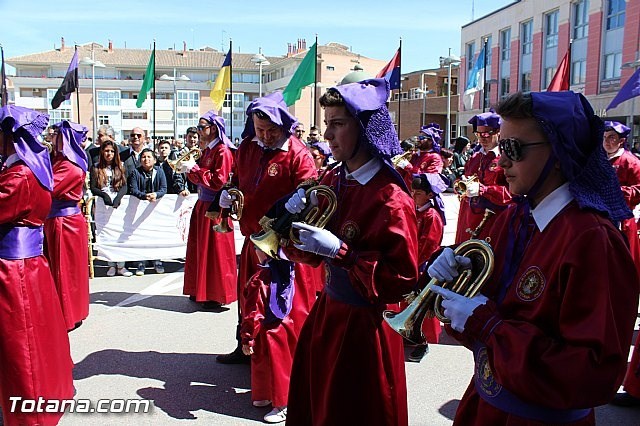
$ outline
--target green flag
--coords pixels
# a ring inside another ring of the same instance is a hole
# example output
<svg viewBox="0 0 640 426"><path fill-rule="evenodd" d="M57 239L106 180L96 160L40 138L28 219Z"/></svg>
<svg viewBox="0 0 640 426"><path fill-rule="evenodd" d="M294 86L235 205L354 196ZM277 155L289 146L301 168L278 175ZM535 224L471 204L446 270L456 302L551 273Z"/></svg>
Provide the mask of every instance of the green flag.
<svg viewBox="0 0 640 426"><path fill-rule="evenodd" d="M146 69L144 80L138 96L136 104L137 108L141 108L147 96L147 94L153 86L155 74L154 70L155 68L155 48L152 52L148 65Z"/></svg>
<svg viewBox="0 0 640 426"><path fill-rule="evenodd" d="M315 82L316 76L316 58L317 42L312 45L312 46L302 61L282 94L287 106L293 105L301 96L302 89L306 86Z"/></svg>

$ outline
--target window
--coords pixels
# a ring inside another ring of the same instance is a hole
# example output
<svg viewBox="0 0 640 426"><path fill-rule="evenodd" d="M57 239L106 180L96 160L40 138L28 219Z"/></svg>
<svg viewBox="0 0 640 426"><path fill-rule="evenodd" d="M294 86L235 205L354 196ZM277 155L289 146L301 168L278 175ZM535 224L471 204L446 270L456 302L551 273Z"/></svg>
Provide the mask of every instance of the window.
<svg viewBox="0 0 640 426"><path fill-rule="evenodd" d="M71 114L71 109L61 109L51 110L51 109L47 112L49 115L49 123L53 124L59 122L63 120L70 120L72 119Z"/></svg>
<svg viewBox="0 0 640 426"><path fill-rule="evenodd" d="M177 112L177 128L186 128L197 125L199 120L198 113L196 112Z"/></svg>
<svg viewBox="0 0 640 426"><path fill-rule="evenodd" d="M411 88L409 94L409 99L422 99L424 96L424 92L423 94L422 90L418 87L414 88Z"/></svg>
<svg viewBox="0 0 640 426"><path fill-rule="evenodd" d="M120 106L120 91L108 91L100 90L96 92L97 96L97 106L105 106L109 107L116 106Z"/></svg>
<svg viewBox="0 0 640 426"><path fill-rule="evenodd" d="M500 98L503 99L507 96L509 95L510 89L510 77L502 77L500 81Z"/></svg>
<svg viewBox="0 0 640 426"><path fill-rule="evenodd" d="M624 25L626 4L625 0L608 0L607 17L607 25L606 29L610 30L622 27Z"/></svg>
<svg viewBox="0 0 640 426"><path fill-rule="evenodd" d="M490 35L485 37L487 41L486 45L487 49L486 54L486 66L490 66L492 62L492 47L491 49L492 43L492 36ZM484 44L484 39L483 42Z"/></svg>
<svg viewBox="0 0 640 426"><path fill-rule="evenodd" d="M248 73L234 72L232 75L232 81L235 83L259 83L259 77L258 73ZM216 81L217 75L216 78L213 78L212 81Z"/></svg>
<svg viewBox="0 0 640 426"><path fill-rule="evenodd" d="M548 87L556 72L556 68L554 67L546 67L544 70L544 74L543 87L546 88Z"/></svg>
<svg viewBox="0 0 640 426"><path fill-rule="evenodd" d="M621 74L621 67L622 53L620 52L605 55L604 60L605 65L604 72L604 80L611 79L620 78Z"/></svg>
<svg viewBox="0 0 640 426"><path fill-rule="evenodd" d="M572 62L571 69L571 84L584 84L586 81L586 60L583 59L578 61Z"/></svg>
<svg viewBox="0 0 640 426"><path fill-rule="evenodd" d="M107 115L98 115L98 125L109 125L109 116Z"/></svg>
<svg viewBox="0 0 640 426"><path fill-rule="evenodd" d="M558 46L558 11L556 10L545 15L545 42L546 48L550 48Z"/></svg>
<svg viewBox="0 0 640 426"><path fill-rule="evenodd" d="M520 90L523 92L530 92L531 90L531 72L525 72L521 74L521 86Z"/></svg>
<svg viewBox="0 0 640 426"><path fill-rule="evenodd" d="M532 20L522 23L521 30L522 55L531 54L533 45L532 24Z"/></svg>
<svg viewBox="0 0 640 426"><path fill-rule="evenodd" d="M195 107L195 108L199 107L199 91L191 91L181 90L177 91L178 99L177 106L180 107Z"/></svg>
<svg viewBox="0 0 640 426"><path fill-rule="evenodd" d="M327 65L326 68L327 71L335 71L335 67L330 65Z"/></svg>
<svg viewBox="0 0 640 426"><path fill-rule="evenodd" d="M467 73L469 73L473 68L475 64L475 42L472 42L467 44L466 49Z"/></svg>
<svg viewBox="0 0 640 426"><path fill-rule="evenodd" d="M242 93L233 93L233 108L236 109L240 109L244 110L244 94Z"/></svg>
<svg viewBox="0 0 640 426"><path fill-rule="evenodd" d="M146 111L142 111L144 112L123 112L122 115L122 119L128 119L143 120L147 120L148 116Z"/></svg>
<svg viewBox="0 0 640 426"><path fill-rule="evenodd" d="M573 29L573 35L574 39L579 39L584 38L588 36L588 0L580 0L573 4L573 16L574 20Z"/></svg>
<svg viewBox="0 0 640 426"><path fill-rule="evenodd" d="M500 42L501 60L506 61L510 60L510 56L511 50L510 51L511 41L511 28L500 31Z"/></svg>
<svg viewBox="0 0 640 426"><path fill-rule="evenodd" d="M43 89L25 89L32 92L32 97L44 97L45 93L47 97L47 102L50 107L51 102L55 95L58 89L46 89L46 93ZM70 97L70 99L63 102L59 108L70 109L71 107L71 100L74 97ZM21 90L21 97L23 94Z"/></svg>

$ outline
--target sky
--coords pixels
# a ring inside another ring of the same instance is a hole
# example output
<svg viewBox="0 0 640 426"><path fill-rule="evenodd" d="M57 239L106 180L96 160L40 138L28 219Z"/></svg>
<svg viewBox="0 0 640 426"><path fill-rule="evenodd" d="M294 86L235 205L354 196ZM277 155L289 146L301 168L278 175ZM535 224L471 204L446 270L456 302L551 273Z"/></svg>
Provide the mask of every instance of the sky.
<svg viewBox="0 0 640 426"><path fill-rule="evenodd" d="M476 19L512 2L514 0L400 0L395 2L370 0L271 1L241 0L216 1L174 0L113 0L109 1L97 0L0 0L0 15L4 18L0 27L0 41L6 58L50 50L60 46L62 36L67 46L95 41L106 47L110 39L116 48L149 48L155 38L158 49L181 48L185 40L189 49L209 46L222 51L229 50L229 39L233 40L233 52L256 53L260 47L266 56L279 56L287 54L287 43L296 43L298 38L306 39L308 48L312 45L317 33L319 45L337 41L364 56L383 60L392 58L402 37L402 73L439 67L439 57L451 53L460 56L460 27L472 21L472 13Z"/></svg>

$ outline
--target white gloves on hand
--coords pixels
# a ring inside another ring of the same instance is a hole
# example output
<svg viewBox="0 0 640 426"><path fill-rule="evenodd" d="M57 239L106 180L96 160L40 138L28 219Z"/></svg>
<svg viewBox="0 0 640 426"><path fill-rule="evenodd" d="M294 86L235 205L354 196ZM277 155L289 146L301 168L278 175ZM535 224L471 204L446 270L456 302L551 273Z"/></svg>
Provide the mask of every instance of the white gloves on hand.
<svg viewBox="0 0 640 426"><path fill-rule="evenodd" d="M444 310L444 314L451 322L451 327L458 332L463 332L467 321L477 307L483 305L488 301L487 297L481 294L478 294L472 298L468 298L451 291L438 286L431 286L430 290L437 294L441 295L443 299L442 306Z"/></svg>
<svg viewBox="0 0 640 426"><path fill-rule="evenodd" d="M191 172L191 171L196 164L195 160L192 158L188 160L182 162L181 161L179 170L177 170L177 172L182 173L187 173Z"/></svg>
<svg viewBox="0 0 640 426"><path fill-rule="evenodd" d="M305 208L307 203L306 192L303 188L299 188L290 198L285 204L285 207L288 212L293 214L302 212ZM313 190L310 195L310 201L313 206L318 205L317 191Z"/></svg>
<svg viewBox="0 0 640 426"><path fill-rule="evenodd" d="M227 209L231 208L232 203L235 199L235 197L229 194L228 190L223 190L220 196L219 206L223 209Z"/></svg>
<svg viewBox="0 0 640 426"><path fill-rule="evenodd" d="M463 256L456 256L452 248L446 247L427 269L429 276L436 279L441 282L449 282L460 275L458 269L468 269L471 265L471 259Z"/></svg>
<svg viewBox="0 0 640 426"><path fill-rule="evenodd" d="M480 188L480 183L478 182L471 182L467 184L467 189L465 195L470 198L479 196Z"/></svg>
<svg viewBox="0 0 640 426"><path fill-rule="evenodd" d="M293 222L292 227L299 231L299 239L302 244L294 244L295 247L301 250L311 252L323 256L333 258L336 256L343 242L336 236L327 230L313 226L300 222Z"/></svg>
<svg viewBox="0 0 640 426"><path fill-rule="evenodd" d="M397 164L397 168L398 167L402 169L405 169L410 166L411 166L411 164L408 160L404 159L403 159Z"/></svg>

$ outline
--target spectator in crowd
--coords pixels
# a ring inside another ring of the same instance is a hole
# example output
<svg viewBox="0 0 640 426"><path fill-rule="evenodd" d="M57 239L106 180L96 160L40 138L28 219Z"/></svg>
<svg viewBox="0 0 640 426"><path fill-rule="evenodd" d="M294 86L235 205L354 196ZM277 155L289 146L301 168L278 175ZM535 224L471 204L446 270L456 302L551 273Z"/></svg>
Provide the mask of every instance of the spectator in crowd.
<svg viewBox="0 0 640 426"><path fill-rule="evenodd" d="M57 290L67 330L76 329L89 314L89 286L88 251L79 249L88 246L88 232L86 219L78 205L84 194L87 160L87 155L82 146L88 130L85 126L64 120L54 125L52 161L54 186L52 196L52 205L44 225L46 253Z"/></svg>
<svg viewBox="0 0 640 426"><path fill-rule="evenodd" d="M177 157L177 152L171 149L171 143L165 139L158 144L159 155L158 158L158 162L164 173L167 181L167 193L172 194L179 194L183 196L188 196L190 193L186 186L186 177L184 173L174 171L169 164L169 161L175 160Z"/></svg>
<svg viewBox="0 0 640 426"><path fill-rule="evenodd" d="M491 241L495 265L480 294L469 298L434 285L430 289L443 297L444 315L452 321L448 331L474 353L474 375L457 409L453 425L527 425L554 424L595 425L594 407L609 403L623 380L638 303L639 280L624 238L615 224L631 216L602 145L603 125L583 95L568 91L513 93L495 108L502 118L499 163L508 179L509 191L518 198L498 216L485 234ZM431 277L441 282L450 281L471 265L471 260L446 248L427 269Z"/></svg>
<svg viewBox="0 0 640 426"><path fill-rule="evenodd" d="M179 152L181 151L184 145L184 140L180 138L176 138L178 139L174 139L172 143L172 151Z"/></svg>
<svg viewBox="0 0 640 426"><path fill-rule="evenodd" d="M314 160L315 165L319 173L325 170L329 160L331 153L329 146L326 142L316 142L308 146L311 154Z"/></svg>
<svg viewBox="0 0 640 426"><path fill-rule="evenodd" d="M456 138L453 151L453 169L455 173L456 178L461 178L464 174L464 169L465 165L469 158L470 148L470 144L469 139L463 136L460 136Z"/></svg>
<svg viewBox="0 0 640 426"><path fill-rule="evenodd" d="M119 207L123 196L127 194L128 189L127 185L126 172L120 158L118 146L111 140L107 140L101 143L99 157L98 161L91 170L90 187L92 194L102 199L105 205L115 208ZM125 262L108 262L107 276L115 276L116 272L123 276L128 277L133 274L125 268Z"/></svg>
<svg viewBox="0 0 640 426"><path fill-rule="evenodd" d="M156 165L155 153L149 148L144 148L140 154L140 165L131 175L128 180L131 195L136 197L141 200L145 200L151 202L155 202L164 196L167 192L167 185L166 178L162 169ZM139 261L135 275L140 276L145 274L146 261ZM164 267L160 259L155 259L154 264L156 273L160 274L164 273Z"/></svg>
<svg viewBox="0 0 640 426"><path fill-rule="evenodd" d="M631 153L635 155L636 157L640 157L640 142L635 142L634 144L633 142L633 146L631 149Z"/></svg>
<svg viewBox="0 0 640 426"><path fill-rule="evenodd" d="M197 127L193 126L188 128L187 129L185 139L185 147L189 149L199 146L198 141L199 141L199 137Z"/></svg>
<svg viewBox="0 0 640 426"><path fill-rule="evenodd" d="M52 127L54 126L48 126L44 135L44 141L50 144L52 143L53 138L55 135L55 129Z"/></svg>
<svg viewBox="0 0 640 426"><path fill-rule="evenodd" d="M321 140L320 135L320 130L319 128L315 126L311 126L310 129L307 142L309 144L313 144L318 142Z"/></svg>
<svg viewBox="0 0 640 426"><path fill-rule="evenodd" d="M453 165L454 157L454 153L452 150L445 148L441 148L440 154L442 158L443 164L443 169L441 174L444 176L449 183L449 188L446 190L449 192L453 191L452 187L452 183L455 181L456 177Z"/></svg>
<svg viewBox="0 0 640 426"><path fill-rule="evenodd" d="M144 149L148 148L146 135L144 130L139 127L136 127L131 130L129 141L129 150L120 153L121 159L124 165L127 175L127 180L132 176L134 171L139 168L141 164L140 157L141 154ZM129 191L133 188L129 184Z"/></svg>
<svg viewBox="0 0 640 426"><path fill-rule="evenodd" d="M294 134L300 141L304 142L304 135L306 132L304 126L304 124L300 123L299 122L294 132Z"/></svg>
<svg viewBox="0 0 640 426"><path fill-rule="evenodd" d="M10 105L0 108L0 151L4 156L0 171L0 281L0 403L4 425L56 425L64 412L44 410L11 410L13 397L36 401L43 399L47 401L71 400L74 394L72 370L73 366L64 319L47 259L43 254L43 225L50 208L53 179L50 158L46 148L38 142L48 123L48 116L23 107Z"/></svg>
<svg viewBox="0 0 640 426"><path fill-rule="evenodd" d="M98 163L100 152L100 147L102 143L108 140L115 141L115 132L113 128L109 125L102 125L97 129L96 139L95 143L89 146L86 150L87 155L88 159L88 170L90 171L93 166ZM127 148L119 145L119 154L127 150Z"/></svg>

